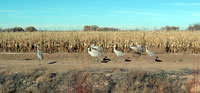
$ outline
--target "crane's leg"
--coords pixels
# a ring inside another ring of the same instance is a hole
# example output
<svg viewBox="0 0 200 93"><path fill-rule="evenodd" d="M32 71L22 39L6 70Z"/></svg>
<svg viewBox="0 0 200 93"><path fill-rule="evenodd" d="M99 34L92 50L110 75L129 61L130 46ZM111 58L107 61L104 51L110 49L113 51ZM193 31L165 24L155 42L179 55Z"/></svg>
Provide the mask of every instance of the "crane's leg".
<svg viewBox="0 0 200 93"><path fill-rule="evenodd" d="M139 61L139 57L141 56L137 56L136 58L137 62Z"/></svg>
<svg viewBox="0 0 200 93"><path fill-rule="evenodd" d="M40 63L40 59L39 61L39 65L42 65Z"/></svg>
<svg viewBox="0 0 200 93"><path fill-rule="evenodd" d="M96 61L98 64L99 60L98 57L96 57Z"/></svg>

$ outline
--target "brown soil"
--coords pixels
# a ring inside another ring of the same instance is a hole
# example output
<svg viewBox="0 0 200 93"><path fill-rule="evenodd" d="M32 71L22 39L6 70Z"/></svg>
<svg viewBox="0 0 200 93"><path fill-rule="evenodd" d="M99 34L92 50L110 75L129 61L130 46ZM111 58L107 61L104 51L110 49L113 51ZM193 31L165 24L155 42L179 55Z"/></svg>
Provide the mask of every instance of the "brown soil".
<svg viewBox="0 0 200 93"><path fill-rule="evenodd" d="M107 54L103 54L106 55L109 59L110 57L111 61L107 63L103 63L99 62L104 58L102 57L98 58L94 58L89 55L90 54L78 53L62 53L48 54L44 54L44 58L41 62L42 65L39 65L36 53L1 53L0 56L0 68L2 72L4 70L13 72L20 71L28 71L32 69L43 67L53 71L56 72L64 71L68 69L82 69L103 68L115 68L132 69L153 70L162 69L160 70L171 71L179 71L183 69L193 69L193 67L194 61L196 65L198 61L200 56L200 55L194 54L157 54L159 60L163 61L159 63L154 61L156 59L155 58L145 55L138 56L135 54L128 54L127 53L125 57L118 57L113 53ZM129 62L125 62L124 60L128 57L133 61ZM48 63L56 61L56 64L48 64Z"/></svg>

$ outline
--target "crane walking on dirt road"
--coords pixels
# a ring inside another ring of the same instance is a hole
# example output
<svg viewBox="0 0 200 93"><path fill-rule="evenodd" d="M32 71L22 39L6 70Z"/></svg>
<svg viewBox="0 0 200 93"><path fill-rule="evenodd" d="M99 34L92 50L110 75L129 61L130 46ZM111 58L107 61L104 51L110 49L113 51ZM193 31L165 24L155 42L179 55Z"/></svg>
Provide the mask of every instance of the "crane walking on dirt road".
<svg viewBox="0 0 200 93"><path fill-rule="evenodd" d="M39 65L41 65L40 62L43 58L43 53L39 50L39 46L37 44L37 53L39 61Z"/></svg>
<svg viewBox="0 0 200 93"><path fill-rule="evenodd" d="M143 49L141 46L136 43L137 46L133 46L133 44L130 45L130 48L136 52L138 54L142 54L140 53Z"/></svg>
<svg viewBox="0 0 200 93"><path fill-rule="evenodd" d="M88 49L88 53L93 57L97 57L102 56L104 55L100 52L96 50L94 50L90 47Z"/></svg>
<svg viewBox="0 0 200 93"><path fill-rule="evenodd" d="M149 56L154 57L156 56L153 52L148 50L147 46L144 47L146 47L146 51L147 55L151 55Z"/></svg>
<svg viewBox="0 0 200 93"><path fill-rule="evenodd" d="M118 46L114 45L114 51L117 56L124 56L126 55L122 52L117 50L116 47Z"/></svg>
<svg viewBox="0 0 200 93"><path fill-rule="evenodd" d="M114 51L115 53L118 57L122 56L126 56L125 55L123 52L116 49L116 47L118 46L114 45ZM129 57L125 59L125 62L131 61L131 59L129 59Z"/></svg>
<svg viewBox="0 0 200 93"><path fill-rule="evenodd" d="M96 62L100 61L98 59L98 57L103 56L103 54L99 51L95 50L90 47L88 48L88 52L92 57L96 57Z"/></svg>
<svg viewBox="0 0 200 93"><path fill-rule="evenodd" d="M137 44L137 41L136 44L138 48L138 50L142 51L143 49L143 47L142 46Z"/></svg>

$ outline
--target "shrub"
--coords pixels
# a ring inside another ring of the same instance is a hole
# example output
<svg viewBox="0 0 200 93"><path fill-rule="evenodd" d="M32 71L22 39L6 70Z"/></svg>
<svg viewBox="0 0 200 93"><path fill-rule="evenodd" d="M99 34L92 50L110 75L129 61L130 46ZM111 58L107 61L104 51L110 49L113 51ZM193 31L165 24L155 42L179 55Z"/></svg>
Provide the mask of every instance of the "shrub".
<svg viewBox="0 0 200 93"><path fill-rule="evenodd" d="M195 31L200 30L200 24L195 24L193 25L188 25L190 26L186 29L190 31Z"/></svg>
<svg viewBox="0 0 200 93"><path fill-rule="evenodd" d="M0 28L0 32L3 32L3 30L4 29Z"/></svg>
<svg viewBox="0 0 200 93"><path fill-rule="evenodd" d="M120 30L116 28L106 27L99 27L95 25L90 26L86 25L85 27L84 25L84 31L118 31Z"/></svg>
<svg viewBox="0 0 200 93"><path fill-rule="evenodd" d="M179 27L171 26L167 26L160 28L165 31L178 31L179 29Z"/></svg>
<svg viewBox="0 0 200 93"><path fill-rule="evenodd" d="M20 27L13 27L15 28L11 28L5 29L5 31L10 32L24 32L24 29Z"/></svg>
<svg viewBox="0 0 200 93"><path fill-rule="evenodd" d="M26 30L24 31L29 32L33 32L38 30L34 27L32 26L30 26L28 27L24 29Z"/></svg>

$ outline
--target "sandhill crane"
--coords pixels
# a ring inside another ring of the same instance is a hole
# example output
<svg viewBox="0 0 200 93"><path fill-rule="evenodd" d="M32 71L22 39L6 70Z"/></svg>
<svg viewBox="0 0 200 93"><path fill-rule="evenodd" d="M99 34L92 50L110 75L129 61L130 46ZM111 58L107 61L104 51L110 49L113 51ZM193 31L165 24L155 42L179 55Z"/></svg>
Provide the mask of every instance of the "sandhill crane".
<svg viewBox="0 0 200 93"><path fill-rule="evenodd" d="M114 50L115 54L119 57L120 56L124 56L126 55L122 52L116 49L116 47L118 46L114 45ZM125 59L125 62L130 61L131 61L129 58L129 57Z"/></svg>
<svg viewBox="0 0 200 93"><path fill-rule="evenodd" d="M93 49L89 47L88 49L88 53L93 57L97 57L102 56L104 55L100 52L96 50L93 50Z"/></svg>
<svg viewBox="0 0 200 93"><path fill-rule="evenodd" d="M39 65L41 65L40 62L43 58L43 53L39 50L39 46L37 44L37 53L39 61Z"/></svg>
<svg viewBox="0 0 200 93"><path fill-rule="evenodd" d="M142 46L137 44L137 41L136 44L138 48L138 50L142 51L143 49L143 47Z"/></svg>
<svg viewBox="0 0 200 93"><path fill-rule="evenodd" d="M92 48L96 50L101 52L102 50L103 52L103 47L101 46L95 46L95 44L92 44L91 47Z"/></svg>
<svg viewBox="0 0 200 93"><path fill-rule="evenodd" d="M133 42L130 46L130 48L133 49L136 53L141 55L140 51L141 52L143 50L142 46L138 45L136 41L136 45L138 46L133 46Z"/></svg>
<svg viewBox="0 0 200 93"><path fill-rule="evenodd" d="M155 54L147 49L147 46L145 46L146 48L146 53L151 56L153 57L157 56Z"/></svg>
<svg viewBox="0 0 200 93"><path fill-rule="evenodd" d="M88 48L88 52L92 57L96 57L96 62L98 62L98 59L97 58L101 56L102 56L104 55L100 52L96 50L94 50L90 47Z"/></svg>
<svg viewBox="0 0 200 93"><path fill-rule="evenodd" d="M117 50L116 47L118 46L114 45L114 51L117 56L124 56L126 55L122 52Z"/></svg>
<svg viewBox="0 0 200 93"><path fill-rule="evenodd" d="M135 46L134 47L132 43L130 46L130 48L136 52L137 53L139 53L140 49L139 51L139 47Z"/></svg>

